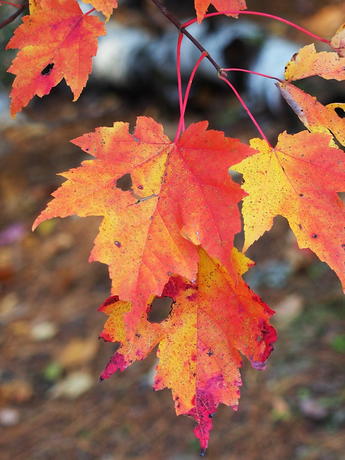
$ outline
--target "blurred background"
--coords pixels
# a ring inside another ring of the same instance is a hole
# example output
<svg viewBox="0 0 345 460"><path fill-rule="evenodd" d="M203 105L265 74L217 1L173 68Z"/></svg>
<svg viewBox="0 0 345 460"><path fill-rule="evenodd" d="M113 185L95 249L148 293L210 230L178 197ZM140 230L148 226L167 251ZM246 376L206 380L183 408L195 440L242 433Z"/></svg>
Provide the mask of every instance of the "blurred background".
<svg viewBox="0 0 345 460"><path fill-rule="evenodd" d="M0 73L0 346L0 458L6 460L90 459L111 460L133 459L192 460L198 458L198 444L192 432L193 422L186 417L175 417L170 391L153 392L151 385L155 361L154 355L99 385L98 376L112 354L114 345L96 340L106 318L95 310L110 293L106 266L86 263L99 223L99 218L54 220L43 223L35 233L31 233L31 223L47 202L50 194L62 181L56 174L78 165L85 155L68 141L99 126L108 126L119 120L134 122L137 115L151 116L163 123L169 135L174 136L178 119L174 56L177 33L149 1L126 0L108 24L108 35L101 42L92 77L79 100L73 104L69 89L62 83L42 100L37 98L14 120L8 115L8 92L13 77L5 72L15 53L2 51L18 22L1 30ZM240 408L236 414L229 407L220 407L215 420L208 453L208 459L233 460L345 460L345 301L335 274L308 251L300 251L284 219L276 219L273 229L251 248L249 255L257 264L247 276L248 283L277 313L273 321L278 330L279 338L267 369L260 373L244 364ZM211 53L226 66L249 68L279 77L292 54L309 39L284 25L270 20L244 17L239 21L224 19L208 21L191 29ZM187 123L208 118L211 127L246 142L257 133L228 89L218 81L211 68L206 63L197 75L187 112ZM337 0L295 0L276 2L269 0L248 0L248 8L283 16L328 39L345 19L345 3ZM232 78L273 143L282 129L294 133L302 128L297 119L282 102L273 82L240 74ZM345 102L344 84L313 78L299 85L324 102ZM181 20L193 16L192 0L177 2L170 0L165 3ZM182 57L182 70L185 80L198 55L191 46L185 46ZM12 13L12 8L0 4L0 22Z"/></svg>

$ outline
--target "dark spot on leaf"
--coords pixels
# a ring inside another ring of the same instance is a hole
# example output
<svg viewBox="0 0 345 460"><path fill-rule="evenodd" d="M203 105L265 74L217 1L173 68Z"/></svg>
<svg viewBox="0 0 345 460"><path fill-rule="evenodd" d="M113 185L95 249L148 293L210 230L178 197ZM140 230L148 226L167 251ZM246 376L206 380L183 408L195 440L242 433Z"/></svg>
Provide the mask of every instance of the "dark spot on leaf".
<svg viewBox="0 0 345 460"><path fill-rule="evenodd" d="M210 357L214 354L212 350L209 350L207 353L208 356Z"/></svg>
<svg viewBox="0 0 345 460"><path fill-rule="evenodd" d="M302 229L303 228L301 224L298 224L299 229Z"/></svg>
<svg viewBox="0 0 345 460"><path fill-rule="evenodd" d="M304 197L304 194L302 193L299 194L300 197Z"/></svg>
<svg viewBox="0 0 345 460"><path fill-rule="evenodd" d="M148 312L147 318L149 322L154 323L160 323L166 319L169 316L173 302L173 298L166 296L161 297L157 297L154 299Z"/></svg>
<svg viewBox="0 0 345 460"><path fill-rule="evenodd" d="M137 333L136 332L135 337L140 338L141 336L141 334Z"/></svg>
<svg viewBox="0 0 345 460"><path fill-rule="evenodd" d="M118 240L114 241L114 245L119 248L123 245L118 241L116 241Z"/></svg>
<svg viewBox="0 0 345 460"><path fill-rule="evenodd" d="M315 239L319 236L315 233L314 233L310 236Z"/></svg>
<svg viewBox="0 0 345 460"><path fill-rule="evenodd" d="M123 176L116 180L116 187L122 190L123 191L127 191L131 190L133 184L132 183L132 179L130 174L128 173L127 173L123 175Z"/></svg>
<svg viewBox="0 0 345 460"><path fill-rule="evenodd" d="M52 63L48 64L41 72L41 75L45 76L49 75L54 67L54 63Z"/></svg>
<svg viewBox="0 0 345 460"><path fill-rule="evenodd" d="M339 107L335 108L335 111L340 118L345 118L345 110L343 108Z"/></svg>
<svg viewBox="0 0 345 460"><path fill-rule="evenodd" d="M137 188L141 190L143 190L144 187L142 185L138 185Z"/></svg>

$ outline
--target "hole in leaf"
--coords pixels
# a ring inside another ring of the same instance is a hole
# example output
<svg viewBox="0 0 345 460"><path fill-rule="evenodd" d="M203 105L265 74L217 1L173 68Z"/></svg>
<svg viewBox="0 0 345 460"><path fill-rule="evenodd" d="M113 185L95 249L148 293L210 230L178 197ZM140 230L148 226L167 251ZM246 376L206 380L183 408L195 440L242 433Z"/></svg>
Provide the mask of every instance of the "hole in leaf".
<svg viewBox="0 0 345 460"><path fill-rule="evenodd" d="M131 190L133 184L132 183L132 179L130 174L128 173L127 173L123 175L123 176L116 180L116 187L122 190L123 191L127 191Z"/></svg>
<svg viewBox="0 0 345 460"><path fill-rule="evenodd" d="M41 72L41 75L49 75L54 67L54 63L52 63L48 64Z"/></svg>
<svg viewBox="0 0 345 460"><path fill-rule="evenodd" d="M173 298L166 296L162 297L156 297L153 301L151 305L150 311L148 313L147 317L149 322L154 323L160 323L166 319L170 314L173 302Z"/></svg>
<svg viewBox="0 0 345 460"><path fill-rule="evenodd" d="M336 106L335 111L340 118L345 118L345 110L341 107L337 107Z"/></svg>

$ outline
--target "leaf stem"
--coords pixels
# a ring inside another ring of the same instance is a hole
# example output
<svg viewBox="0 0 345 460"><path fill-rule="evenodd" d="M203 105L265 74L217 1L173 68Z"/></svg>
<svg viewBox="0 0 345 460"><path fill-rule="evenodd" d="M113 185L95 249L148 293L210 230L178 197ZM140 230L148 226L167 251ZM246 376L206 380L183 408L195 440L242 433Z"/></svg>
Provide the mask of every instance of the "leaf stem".
<svg viewBox="0 0 345 460"><path fill-rule="evenodd" d="M0 29L4 28L4 27L13 22L16 18L22 14L25 9L27 5L27 0L24 0L21 6L10 16L2 22L0 24Z"/></svg>
<svg viewBox="0 0 345 460"><path fill-rule="evenodd" d="M240 94L232 83L223 75L219 74L219 78L222 80L230 87L244 109L247 113L253 123L261 136L267 143L268 145L272 147L265 134L254 116L243 99Z"/></svg>
<svg viewBox="0 0 345 460"><path fill-rule="evenodd" d="M181 24L175 16L162 4L160 0L152 0L152 1L166 18L184 35L198 48L201 53L206 52L207 56L206 57L209 61L215 68L217 72L221 72L221 67L212 57L198 40L191 34L186 30L185 31L185 26Z"/></svg>
<svg viewBox="0 0 345 460"><path fill-rule="evenodd" d="M330 41L317 35L302 27L286 19L272 14L255 11L251 11L247 10L246 11L236 10L227 10L221 11L206 14L203 18L208 18L221 15L250 15L266 17L286 24L313 38L319 41L330 45ZM182 24L183 28L187 27L197 22L196 17Z"/></svg>
<svg viewBox="0 0 345 460"><path fill-rule="evenodd" d="M182 128L184 131L184 119L182 116L183 106L183 98L182 87L181 66L181 47L183 38L183 34L179 33L177 42L176 55L176 66L177 82L178 98L179 104L180 118L180 122L182 117L182 124L183 122Z"/></svg>
<svg viewBox="0 0 345 460"><path fill-rule="evenodd" d="M21 8L22 5L18 4L17 4L3 0L0 0L0 3L4 4L17 8Z"/></svg>
<svg viewBox="0 0 345 460"><path fill-rule="evenodd" d="M93 8L91 9L85 13L84 12L84 16L88 15L95 11L97 9Z"/></svg>
<svg viewBox="0 0 345 460"><path fill-rule="evenodd" d="M232 71L248 73L254 75L260 76L266 78L275 80L281 83L282 83L282 80L277 77L269 75L254 71L246 69L240 68L223 68L222 70L226 72L232 72Z"/></svg>
<svg viewBox="0 0 345 460"><path fill-rule="evenodd" d="M193 68L189 78L184 97L183 102L179 123L174 142L176 143L178 139L180 136L181 132L183 132L185 128L184 123L184 117L189 97L190 91L196 72L198 69L203 59L207 57L207 54L204 50L200 56L197 61ZM183 37L182 33L181 36Z"/></svg>

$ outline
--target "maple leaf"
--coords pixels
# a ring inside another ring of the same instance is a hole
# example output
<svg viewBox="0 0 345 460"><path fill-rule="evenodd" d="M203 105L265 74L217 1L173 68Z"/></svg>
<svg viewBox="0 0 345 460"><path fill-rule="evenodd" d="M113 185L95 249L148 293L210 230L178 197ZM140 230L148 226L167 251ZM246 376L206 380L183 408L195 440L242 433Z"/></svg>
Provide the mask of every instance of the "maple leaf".
<svg viewBox="0 0 345 460"><path fill-rule="evenodd" d="M311 44L300 49L299 52L294 55L287 65L285 71L285 78L289 81L293 81L312 76L319 76L325 79L335 79L340 81L345 79L345 58L341 57L335 52L316 52L315 45Z"/></svg>
<svg viewBox="0 0 345 460"><path fill-rule="evenodd" d="M108 21L114 9L118 7L118 0L84 0L85 3L88 3L92 5L97 11L101 11Z"/></svg>
<svg viewBox="0 0 345 460"><path fill-rule="evenodd" d="M345 208L337 193L345 190L345 161L344 152L330 145L332 139L330 135L303 131L294 135L280 134L276 148L272 148L262 139L253 139L250 145L259 152L231 168L243 174L244 182L243 188L249 195L243 199L242 213L244 218L245 250L272 226L274 216L281 215L287 219L300 247L311 249L321 260L326 262L336 272L345 288L344 266L345 262Z"/></svg>
<svg viewBox="0 0 345 460"><path fill-rule="evenodd" d="M211 3L218 11L233 11L244 10L247 8L245 0L194 0L195 7L197 15L198 22L200 23L204 17ZM233 14L232 16L236 17L239 15Z"/></svg>
<svg viewBox="0 0 345 460"><path fill-rule="evenodd" d="M59 216L64 217L74 214L81 216L104 216L89 260L98 260L108 265L112 284L112 292L133 303L133 322L154 295L160 295L171 274L178 274L192 280L196 278L198 259L197 245L202 245L208 253L229 268L228 248L232 246L234 235L241 230L241 222L237 204L244 195L238 184L231 181L228 172L229 165L253 153L251 149L236 139L226 138L222 132L207 130L208 122L201 122L191 125L176 143L170 141L163 132L163 127L152 119L139 116L133 136L129 132L128 123L114 123L113 127L103 127L72 141L97 159L83 162L82 166L62 174L67 180L53 194L54 198L34 223L34 228L45 219Z"/></svg>
<svg viewBox="0 0 345 460"><path fill-rule="evenodd" d="M40 0L29 0L29 11L31 15L34 13L37 8L39 8L39 6Z"/></svg>
<svg viewBox="0 0 345 460"><path fill-rule="evenodd" d="M294 85L287 82L276 83L287 102L294 111L304 125L312 132L323 132L334 135L341 144L345 147L345 119L338 116L335 109L340 108L345 108L345 105L341 103L336 103L325 106L322 104L314 97L305 92Z"/></svg>
<svg viewBox="0 0 345 460"><path fill-rule="evenodd" d="M345 24L342 24L338 29L335 34L332 38L330 44L331 42L331 45L341 57L345 57Z"/></svg>
<svg viewBox="0 0 345 460"><path fill-rule="evenodd" d="M104 24L96 17L83 14L76 0L40 0L39 4L35 2L32 14L23 18L23 23L17 28L6 49L19 48L20 50L8 71L16 75L11 93L11 112L13 116L27 105L34 95L41 97L45 95L64 78L74 94L74 102L78 98L85 85L92 68L92 58L97 52L97 37L105 34Z"/></svg>
<svg viewBox="0 0 345 460"><path fill-rule="evenodd" d="M119 342L120 346L111 359L101 375L101 379L109 378L117 370L122 371L135 361L144 359L155 346L159 345L157 353L159 359L153 389L171 388L177 415L185 414L195 418L197 425L194 431L199 440L202 450L206 449L212 424L212 416L221 402L237 410L241 380L239 369L242 363L241 354L247 357L255 369L263 369L272 349L272 345L276 338L276 332L268 321L273 312L250 289L241 278L252 262L234 248L230 258L232 266L231 274L223 267L210 258L206 252L199 248L200 260L196 284L179 277L171 277L162 294L171 297L174 301L171 313L167 319L160 323L149 323L146 311L141 318L133 339L127 335L125 322L126 314L131 307L128 302L118 301L117 297L109 298L99 309L109 316L100 337L108 341Z"/></svg>

